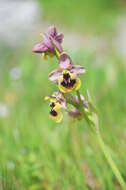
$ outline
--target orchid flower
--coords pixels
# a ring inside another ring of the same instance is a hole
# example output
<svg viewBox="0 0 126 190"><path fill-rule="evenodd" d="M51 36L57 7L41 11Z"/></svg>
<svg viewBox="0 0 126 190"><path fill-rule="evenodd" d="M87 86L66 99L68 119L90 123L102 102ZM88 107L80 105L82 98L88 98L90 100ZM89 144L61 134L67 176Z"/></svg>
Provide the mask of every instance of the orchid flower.
<svg viewBox="0 0 126 190"><path fill-rule="evenodd" d="M61 44L64 36L62 35L64 34L57 33L56 27L55 26L51 26L50 28L49 26L48 34L44 33L42 34L43 38L43 41L39 43L38 43L33 47L32 51L35 53L40 53L44 56L42 57L45 57L46 59L47 55L49 56L53 56L56 55L55 48L57 48L57 50L61 53L63 50Z"/></svg>

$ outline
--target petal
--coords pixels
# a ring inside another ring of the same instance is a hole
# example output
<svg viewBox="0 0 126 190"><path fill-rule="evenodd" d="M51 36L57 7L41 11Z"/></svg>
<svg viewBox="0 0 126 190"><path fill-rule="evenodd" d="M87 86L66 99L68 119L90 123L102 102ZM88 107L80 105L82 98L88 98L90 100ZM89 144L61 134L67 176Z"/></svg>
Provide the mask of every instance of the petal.
<svg viewBox="0 0 126 190"><path fill-rule="evenodd" d="M81 119L81 114L79 110L75 108L75 109L72 110L68 112L69 116L73 118L74 119Z"/></svg>
<svg viewBox="0 0 126 190"><path fill-rule="evenodd" d="M61 71L58 69L57 69L53 71L49 74L49 79L52 81L57 81L61 75Z"/></svg>
<svg viewBox="0 0 126 190"><path fill-rule="evenodd" d="M43 37L43 41L46 47L47 46L50 50L54 50L54 46L52 41L50 37L48 37L44 32Z"/></svg>
<svg viewBox="0 0 126 190"><path fill-rule="evenodd" d="M55 37L57 33L56 28L55 26L50 26L48 30L48 34L53 37Z"/></svg>
<svg viewBox="0 0 126 190"><path fill-rule="evenodd" d="M83 95L81 95L81 99L83 103L84 108L88 108L88 104ZM77 104L79 104L79 101L78 96L74 96L74 99Z"/></svg>
<svg viewBox="0 0 126 190"><path fill-rule="evenodd" d="M60 43L62 43L64 36L63 34L57 34L55 38L56 41Z"/></svg>
<svg viewBox="0 0 126 190"><path fill-rule="evenodd" d="M59 64L60 68L63 69L68 69L72 67L72 62L70 58L66 53L62 53L60 57Z"/></svg>
<svg viewBox="0 0 126 190"><path fill-rule="evenodd" d="M54 93L53 91L52 97L57 98L55 99L59 98L57 99L63 98L63 96L59 91L55 91Z"/></svg>
<svg viewBox="0 0 126 190"><path fill-rule="evenodd" d="M60 106L65 109L66 109L66 101L64 97L63 98L63 94L58 91L59 92L54 92L52 95L52 97L56 98L56 101L59 102Z"/></svg>
<svg viewBox="0 0 126 190"><path fill-rule="evenodd" d="M83 66L77 65L73 65L71 71L72 72L78 74L76 75L81 74L82 74L86 72L85 68Z"/></svg>
<svg viewBox="0 0 126 190"><path fill-rule="evenodd" d="M68 108L66 106L66 101L62 100L60 102L62 108L64 109Z"/></svg>
<svg viewBox="0 0 126 190"><path fill-rule="evenodd" d="M42 53L47 51L48 49L47 45L46 47L44 43L38 43L33 47L32 51L36 53Z"/></svg>
<svg viewBox="0 0 126 190"><path fill-rule="evenodd" d="M60 43L54 39L52 37L52 41L54 45L58 50L61 54L63 51L63 49Z"/></svg>
<svg viewBox="0 0 126 190"><path fill-rule="evenodd" d="M76 91L80 89L81 84L81 80L78 78L76 83L74 87L75 92Z"/></svg>

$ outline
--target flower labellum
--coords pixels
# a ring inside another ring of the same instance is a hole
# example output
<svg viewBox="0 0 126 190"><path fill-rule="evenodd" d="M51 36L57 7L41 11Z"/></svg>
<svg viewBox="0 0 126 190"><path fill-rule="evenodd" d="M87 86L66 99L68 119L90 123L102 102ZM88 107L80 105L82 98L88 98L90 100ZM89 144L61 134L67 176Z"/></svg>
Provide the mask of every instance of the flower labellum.
<svg viewBox="0 0 126 190"><path fill-rule="evenodd" d="M51 119L55 121L56 123L60 123L62 120L63 116L60 110L62 108L66 109L64 108L66 108L66 103L61 93L59 92L55 92L51 95L53 96L47 97L45 97L45 100L49 100L50 102L50 106L51 110L50 111L50 115Z"/></svg>
<svg viewBox="0 0 126 190"><path fill-rule="evenodd" d="M80 88L81 84L81 82L79 78L76 77L78 76L74 73L70 73L72 72L65 70L61 73L63 74L59 77L58 84L59 90L63 93L69 93L73 91L73 90L76 91Z"/></svg>
<svg viewBox="0 0 126 190"><path fill-rule="evenodd" d="M50 105L51 109L50 114L51 119L55 121L56 123L60 123L62 120L63 116L58 107L59 107L58 103L54 102L56 103L52 102Z"/></svg>

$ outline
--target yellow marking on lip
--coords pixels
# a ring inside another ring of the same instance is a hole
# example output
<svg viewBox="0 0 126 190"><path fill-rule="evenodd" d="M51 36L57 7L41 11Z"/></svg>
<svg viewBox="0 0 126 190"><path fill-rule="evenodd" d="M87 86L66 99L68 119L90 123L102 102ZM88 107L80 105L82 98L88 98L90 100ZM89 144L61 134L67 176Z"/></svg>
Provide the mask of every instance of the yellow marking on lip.
<svg viewBox="0 0 126 190"><path fill-rule="evenodd" d="M57 112L57 116L54 116L50 115L50 118L57 123L60 123L62 121L63 117L62 113L59 111Z"/></svg>
<svg viewBox="0 0 126 190"><path fill-rule="evenodd" d="M63 87L60 83L58 86L59 90L63 93L68 93L72 92L73 88L67 88Z"/></svg>
<svg viewBox="0 0 126 190"><path fill-rule="evenodd" d="M81 85L81 81L78 77L76 84L75 82L74 90L76 91L80 89Z"/></svg>

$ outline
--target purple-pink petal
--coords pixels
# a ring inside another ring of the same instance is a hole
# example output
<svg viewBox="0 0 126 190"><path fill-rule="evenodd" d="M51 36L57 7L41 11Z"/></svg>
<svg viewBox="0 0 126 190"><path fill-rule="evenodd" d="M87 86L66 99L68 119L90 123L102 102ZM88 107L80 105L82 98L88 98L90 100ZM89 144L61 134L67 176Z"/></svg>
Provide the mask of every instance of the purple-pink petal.
<svg viewBox="0 0 126 190"><path fill-rule="evenodd" d="M59 69L57 69L53 71L49 74L49 79L52 81L58 81L58 80L62 73Z"/></svg>
<svg viewBox="0 0 126 190"><path fill-rule="evenodd" d="M81 95L81 99L83 103L83 107L86 108L88 108L88 104L83 95ZM74 96L74 99L77 104L79 104L79 101L78 96Z"/></svg>
<svg viewBox="0 0 126 190"><path fill-rule="evenodd" d="M61 44L52 38L53 44L55 49L55 46L61 54L63 52L63 48L62 48Z"/></svg>
<svg viewBox="0 0 126 190"><path fill-rule="evenodd" d="M85 68L82 66L76 65L72 65L72 67L71 72L76 73L78 76L78 74L82 74L86 72Z"/></svg>
<svg viewBox="0 0 126 190"><path fill-rule="evenodd" d="M43 43L51 50L55 49L54 48L54 46L52 40L52 39L45 34L43 34Z"/></svg>
<svg viewBox="0 0 126 190"><path fill-rule="evenodd" d="M75 108L76 109L72 109L72 110L68 112L69 116L75 119L79 119L81 116L81 114L79 110Z"/></svg>
<svg viewBox="0 0 126 190"><path fill-rule="evenodd" d="M57 34L55 38L56 41L60 43L62 43L64 36L63 34Z"/></svg>
<svg viewBox="0 0 126 190"><path fill-rule="evenodd" d="M33 47L32 51L36 53L42 53L47 51L48 49L47 45L46 47L44 43L38 43Z"/></svg>
<svg viewBox="0 0 126 190"><path fill-rule="evenodd" d="M62 53L60 57L59 63L59 67L62 69L70 69L68 68L72 67L72 62L70 58L66 53Z"/></svg>
<svg viewBox="0 0 126 190"><path fill-rule="evenodd" d="M52 37L55 37L57 34L56 27L54 26L50 26L48 30L48 34Z"/></svg>

